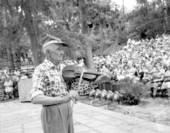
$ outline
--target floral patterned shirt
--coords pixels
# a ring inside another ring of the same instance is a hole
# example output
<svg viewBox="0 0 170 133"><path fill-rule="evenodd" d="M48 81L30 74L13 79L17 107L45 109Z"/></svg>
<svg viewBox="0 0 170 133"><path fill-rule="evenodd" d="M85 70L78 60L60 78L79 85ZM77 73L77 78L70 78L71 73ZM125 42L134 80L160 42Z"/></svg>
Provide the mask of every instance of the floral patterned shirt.
<svg viewBox="0 0 170 133"><path fill-rule="evenodd" d="M35 68L32 81L33 81L33 87L31 91L31 98L33 98L37 96L38 95L43 95L51 97L64 96L68 93L66 90L66 85L63 79L62 74L61 64L57 66L56 66L51 62L49 60L45 59L44 62Z"/></svg>

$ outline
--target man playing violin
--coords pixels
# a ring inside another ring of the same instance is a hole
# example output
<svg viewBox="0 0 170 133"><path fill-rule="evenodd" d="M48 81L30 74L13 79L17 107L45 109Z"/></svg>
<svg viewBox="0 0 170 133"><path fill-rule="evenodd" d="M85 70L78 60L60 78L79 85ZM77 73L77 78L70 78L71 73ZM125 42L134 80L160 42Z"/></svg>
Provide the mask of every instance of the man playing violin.
<svg viewBox="0 0 170 133"><path fill-rule="evenodd" d="M40 104L42 105L41 118L42 125L44 133L74 133L73 121L72 114L72 109L70 103L71 100L74 100L78 98L78 94L76 91L72 91L68 92L64 81L62 75L62 70L60 66L60 65L63 60L64 56L64 52L63 48L69 46L69 45L63 42L58 38L51 36L50 37L46 37L46 38L43 45L43 51L46 57L43 63L36 67L33 76L33 87L31 93L31 100L33 104Z"/></svg>

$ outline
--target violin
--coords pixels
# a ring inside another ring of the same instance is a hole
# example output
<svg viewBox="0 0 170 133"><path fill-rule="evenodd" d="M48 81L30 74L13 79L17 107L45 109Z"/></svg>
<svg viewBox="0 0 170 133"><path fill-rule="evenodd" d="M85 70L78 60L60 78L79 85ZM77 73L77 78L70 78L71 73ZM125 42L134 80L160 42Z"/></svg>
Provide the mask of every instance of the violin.
<svg viewBox="0 0 170 133"><path fill-rule="evenodd" d="M69 65L65 67L64 66L62 73L62 75L65 81L70 81L75 79L80 78L80 77L82 73L83 70L83 75L82 78L83 79L89 81L93 81L97 79L98 76L101 76L101 73L93 71L93 70L86 69L84 70L80 69L80 68L74 65Z"/></svg>

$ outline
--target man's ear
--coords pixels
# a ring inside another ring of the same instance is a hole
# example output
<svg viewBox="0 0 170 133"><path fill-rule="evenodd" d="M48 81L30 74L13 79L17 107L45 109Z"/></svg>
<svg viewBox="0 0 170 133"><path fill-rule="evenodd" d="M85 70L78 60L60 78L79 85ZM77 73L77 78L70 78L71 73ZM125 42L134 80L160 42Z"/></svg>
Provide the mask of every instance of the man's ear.
<svg viewBox="0 0 170 133"><path fill-rule="evenodd" d="M49 49L47 49L46 52L46 56L49 60L51 58L51 54Z"/></svg>
<svg viewBox="0 0 170 133"><path fill-rule="evenodd" d="M47 54L50 54L50 50L48 48L46 51Z"/></svg>

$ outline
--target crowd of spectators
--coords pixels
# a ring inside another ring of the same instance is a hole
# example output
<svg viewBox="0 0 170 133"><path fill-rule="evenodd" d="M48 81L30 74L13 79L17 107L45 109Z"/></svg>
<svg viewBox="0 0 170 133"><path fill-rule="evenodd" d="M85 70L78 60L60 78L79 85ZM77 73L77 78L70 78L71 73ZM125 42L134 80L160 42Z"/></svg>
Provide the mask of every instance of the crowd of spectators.
<svg viewBox="0 0 170 133"><path fill-rule="evenodd" d="M151 85L159 87L156 83L161 80L163 84L162 83L161 89L168 88L170 88L170 84L169 80L170 76L170 37L166 35L161 36L163 37L158 37L154 39L148 40L135 41L129 39L126 46L125 46L119 51L110 55L104 56L97 56L93 58L95 63L95 66L97 70L103 73L109 73L116 76L118 80L119 80L123 79L127 77L134 80L135 82L143 80L154 84Z"/></svg>
<svg viewBox="0 0 170 133"><path fill-rule="evenodd" d="M163 75L168 71L170 64L170 51L169 53L170 47L170 37L164 35L164 36L149 40L134 41L129 39L126 46L125 46L119 51L113 54L105 56L93 57L95 64L97 70L103 73L109 72L109 73L117 75L118 79L121 79L127 77L133 77L139 75L140 73L144 73L142 77L143 78L152 78L151 75L154 76L159 76Z"/></svg>

